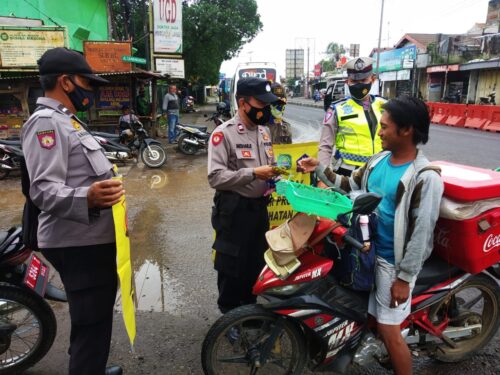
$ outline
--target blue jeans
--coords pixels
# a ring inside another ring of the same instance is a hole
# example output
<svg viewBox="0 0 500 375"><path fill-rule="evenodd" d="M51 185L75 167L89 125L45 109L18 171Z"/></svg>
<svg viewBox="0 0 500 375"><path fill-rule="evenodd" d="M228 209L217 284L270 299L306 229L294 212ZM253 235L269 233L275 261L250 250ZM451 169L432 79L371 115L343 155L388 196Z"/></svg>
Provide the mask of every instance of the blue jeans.
<svg viewBox="0 0 500 375"><path fill-rule="evenodd" d="M176 126L178 123L178 115L172 114L168 114L168 133L169 143L170 143L174 142L177 136L177 131Z"/></svg>

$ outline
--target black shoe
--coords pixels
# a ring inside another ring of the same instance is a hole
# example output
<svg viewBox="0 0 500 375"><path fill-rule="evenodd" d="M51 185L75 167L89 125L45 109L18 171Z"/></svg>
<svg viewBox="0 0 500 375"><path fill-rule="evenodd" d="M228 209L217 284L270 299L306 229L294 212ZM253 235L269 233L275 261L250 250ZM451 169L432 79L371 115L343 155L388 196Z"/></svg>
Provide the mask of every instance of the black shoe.
<svg viewBox="0 0 500 375"><path fill-rule="evenodd" d="M122 375L123 373L123 371L121 367L119 366L110 366L112 367L107 367L105 371L105 375Z"/></svg>

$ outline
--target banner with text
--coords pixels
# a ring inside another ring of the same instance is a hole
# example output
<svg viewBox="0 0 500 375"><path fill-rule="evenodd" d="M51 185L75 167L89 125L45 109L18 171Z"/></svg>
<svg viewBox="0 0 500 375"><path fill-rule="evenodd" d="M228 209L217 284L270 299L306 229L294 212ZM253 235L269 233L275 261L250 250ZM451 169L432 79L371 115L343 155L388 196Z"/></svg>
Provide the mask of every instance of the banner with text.
<svg viewBox="0 0 500 375"><path fill-rule="evenodd" d="M166 74L170 75L170 78L181 78L181 79L185 78L184 64L184 60L179 59L155 58L156 70L161 72L162 74Z"/></svg>
<svg viewBox="0 0 500 375"><path fill-rule="evenodd" d="M44 30L39 28L35 29L8 29L0 27L0 69L25 68L32 68L32 70L38 70L37 65L37 61L45 51L52 48L65 46L65 34L64 30Z"/></svg>
<svg viewBox="0 0 500 375"><path fill-rule="evenodd" d="M306 142L308 143L286 144L273 145L273 149L276 160L279 167L285 167L290 174L289 176L283 176L283 178L289 178L293 181L305 184L310 184L310 173L305 174L297 171L297 160L305 154L312 157L317 157L318 149L318 142ZM274 192L272 202L268 206L268 210L270 221L270 227L273 228L278 226L285 221L291 218L293 214L293 210L287 200L284 196L279 196Z"/></svg>
<svg viewBox="0 0 500 375"><path fill-rule="evenodd" d="M179 0L153 0L153 25L154 53L169 53L180 54L183 52L182 47L182 2Z"/></svg>

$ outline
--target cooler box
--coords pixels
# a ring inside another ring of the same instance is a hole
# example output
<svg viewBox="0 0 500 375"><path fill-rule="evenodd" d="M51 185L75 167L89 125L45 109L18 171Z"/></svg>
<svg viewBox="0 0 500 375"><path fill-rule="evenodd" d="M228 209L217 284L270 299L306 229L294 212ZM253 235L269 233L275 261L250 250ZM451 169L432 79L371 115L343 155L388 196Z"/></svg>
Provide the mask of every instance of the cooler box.
<svg viewBox="0 0 500 375"><path fill-rule="evenodd" d="M500 262L500 173L493 171L441 161L431 163L440 167L445 188L440 217L436 225L434 237L434 252L448 262L472 274L478 273L490 266ZM447 200L451 201L456 212L467 213L453 218L453 210L447 210L442 206L447 204Z"/></svg>

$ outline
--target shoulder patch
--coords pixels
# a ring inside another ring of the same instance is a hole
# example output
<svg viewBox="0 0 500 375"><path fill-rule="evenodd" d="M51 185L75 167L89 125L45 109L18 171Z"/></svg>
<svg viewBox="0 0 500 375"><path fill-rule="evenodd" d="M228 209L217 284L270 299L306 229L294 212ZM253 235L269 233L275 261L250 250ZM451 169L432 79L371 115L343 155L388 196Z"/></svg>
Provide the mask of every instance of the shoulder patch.
<svg viewBox="0 0 500 375"><path fill-rule="evenodd" d="M73 127L76 131L81 131L82 129L82 127L80 123L74 119L71 119L71 123Z"/></svg>
<svg viewBox="0 0 500 375"><path fill-rule="evenodd" d="M49 150L53 148L56 144L55 130L44 130L36 133L37 138L41 147Z"/></svg>
<svg viewBox="0 0 500 375"><path fill-rule="evenodd" d="M324 125L327 125L329 121L330 121L333 116L333 110L331 111L327 111L325 114L323 122Z"/></svg>
<svg viewBox="0 0 500 375"><path fill-rule="evenodd" d="M212 135L212 144L215 146L219 145L223 140L224 138L224 133L220 132L217 132Z"/></svg>

